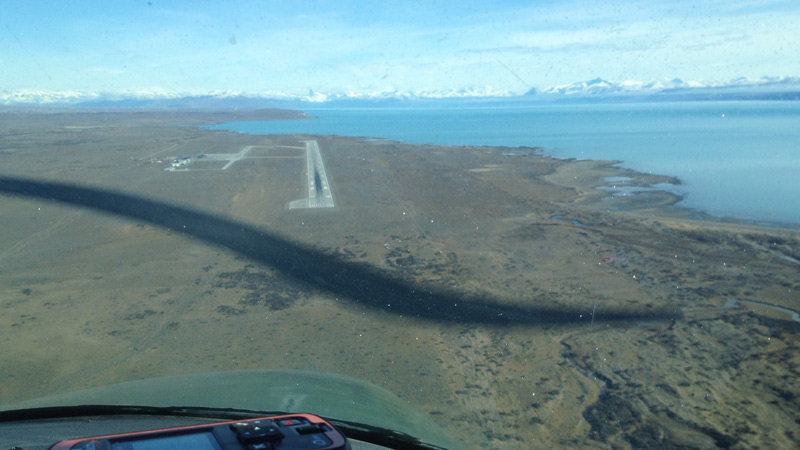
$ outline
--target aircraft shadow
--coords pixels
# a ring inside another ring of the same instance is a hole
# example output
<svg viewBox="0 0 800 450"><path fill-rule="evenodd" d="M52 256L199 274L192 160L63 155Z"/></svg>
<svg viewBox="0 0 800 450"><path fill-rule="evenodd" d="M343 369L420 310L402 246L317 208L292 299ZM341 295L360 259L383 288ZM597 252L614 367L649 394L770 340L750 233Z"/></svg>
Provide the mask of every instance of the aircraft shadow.
<svg viewBox="0 0 800 450"><path fill-rule="evenodd" d="M327 292L339 298L385 313L447 323L505 326L583 325L608 322L666 321L680 317L680 311L660 309L613 310L606 307L598 308L596 316L592 318L593 303L581 309L536 305L536 298L530 298L530 304L520 305L504 304L493 299L411 284L371 265L349 261L292 241L275 233L203 212L121 192L60 182L42 181L34 179L0 176L0 193L79 206L143 222L185 234L214 245L227 248L270 267L303 284Z"/></svg>

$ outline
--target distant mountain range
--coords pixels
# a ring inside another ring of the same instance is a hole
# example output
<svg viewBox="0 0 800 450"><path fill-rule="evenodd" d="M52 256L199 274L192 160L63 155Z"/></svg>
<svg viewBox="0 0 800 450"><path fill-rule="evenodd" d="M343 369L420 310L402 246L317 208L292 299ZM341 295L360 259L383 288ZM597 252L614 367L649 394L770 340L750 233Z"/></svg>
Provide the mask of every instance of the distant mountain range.
<svg viewBox="0 0 800 450"><path fill-rule="evenodd" d="M520 97L507 91L488 88L432 91L346 92L321 93L311 90L305 96L275 91L246 93L237 91L215 91L201 94L146 90L115 93L66 91L51 92L30 90L0 93L0 105L27 105L105 107L142 107L176 109L247 108L285 107L297 109L310 104L329 105L345 104L350 105L376 105L405 103L409 101L425 103L449 100L460 102L492 99L497 100L567 102L644 101L760 100L800 100L800 77L764 77L755 79L740 78L725 82L699 82L676 79L646 82L638 81L610 81L599 78L570 84L530 90Z"/></svg>
<svg viewBox="0 0 800 450"><path fill-rule="evenodd" d="M625 99L640 98L650 100L718 100L741 99L788 100L800 100L800 77L762 77L757 79L740 78L725 82L707 82L685 81L678 79L646 82L634 81L613 82L598 78L592 80L547 88L542 90L532 89L524 95L530 97L555 100L571 98L590 99L607 99L620 98Z"/></svg>

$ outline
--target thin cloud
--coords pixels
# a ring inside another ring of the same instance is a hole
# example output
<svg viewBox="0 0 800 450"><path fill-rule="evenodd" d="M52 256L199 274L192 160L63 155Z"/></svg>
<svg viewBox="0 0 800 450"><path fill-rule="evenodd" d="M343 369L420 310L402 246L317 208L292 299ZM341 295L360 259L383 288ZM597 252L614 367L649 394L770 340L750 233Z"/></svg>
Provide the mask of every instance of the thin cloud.
<svg viewBox="0 0 800 450"><path fill-rule="evenodd" d="M8 31L0 36L0 61L16 61L3 66L0 79L7 89L104 90L156 85L171 89L305 92L344 89L442 90L489 86L500 89L521 90L519 78L539 88L598 77L613 79L683 78L700 80L797 74L796 53L787 37L800 35L800 6L797 2L740 0L679 1L666 3L647 0L614 3L583 0L548 2L503 2L499 4L465 0L420 4L405 2L379 3L362 1L316 2L313 7L293 2L264 5L180 4L144 6L105 6L79 11L60 7L59 24L53 24L21 7L6 9L0 23Z"/></svg>

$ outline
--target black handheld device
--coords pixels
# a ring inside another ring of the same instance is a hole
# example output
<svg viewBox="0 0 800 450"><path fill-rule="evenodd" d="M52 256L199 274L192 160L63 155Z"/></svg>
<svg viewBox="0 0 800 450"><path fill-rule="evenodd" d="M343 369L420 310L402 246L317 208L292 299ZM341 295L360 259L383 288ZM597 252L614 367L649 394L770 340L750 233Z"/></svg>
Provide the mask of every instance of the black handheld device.
<svg viewBox="0 0 800 450"><path fill-rule="evenodd" d="M237 421L233 421L102 436L73 439L62 441L53 445L49 450L156 450L179 449L210 450L349 450L350 446L344 435L326 420L311 414L292 414Z"/></svg>

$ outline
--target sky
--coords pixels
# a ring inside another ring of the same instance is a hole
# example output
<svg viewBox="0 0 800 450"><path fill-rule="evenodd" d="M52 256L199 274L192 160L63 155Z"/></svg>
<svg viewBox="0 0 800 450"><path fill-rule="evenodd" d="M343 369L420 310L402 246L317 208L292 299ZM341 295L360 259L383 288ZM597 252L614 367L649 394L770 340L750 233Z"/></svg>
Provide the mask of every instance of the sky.
<svg viewBox="0 0 800 450"><path fill-rule="evenodd" d="M653 81L677 78L687 81L723 82L742 77L800 76L800 2L796 0L756 0L492 1L455 0L451 1L181 1L39 1L5 0L0 15L0 92L49 91L201 94L216 91L305 95L311 90L323 93L472 90L476 92L521 94L533 88L539 89L593 79Z"/></svg>

